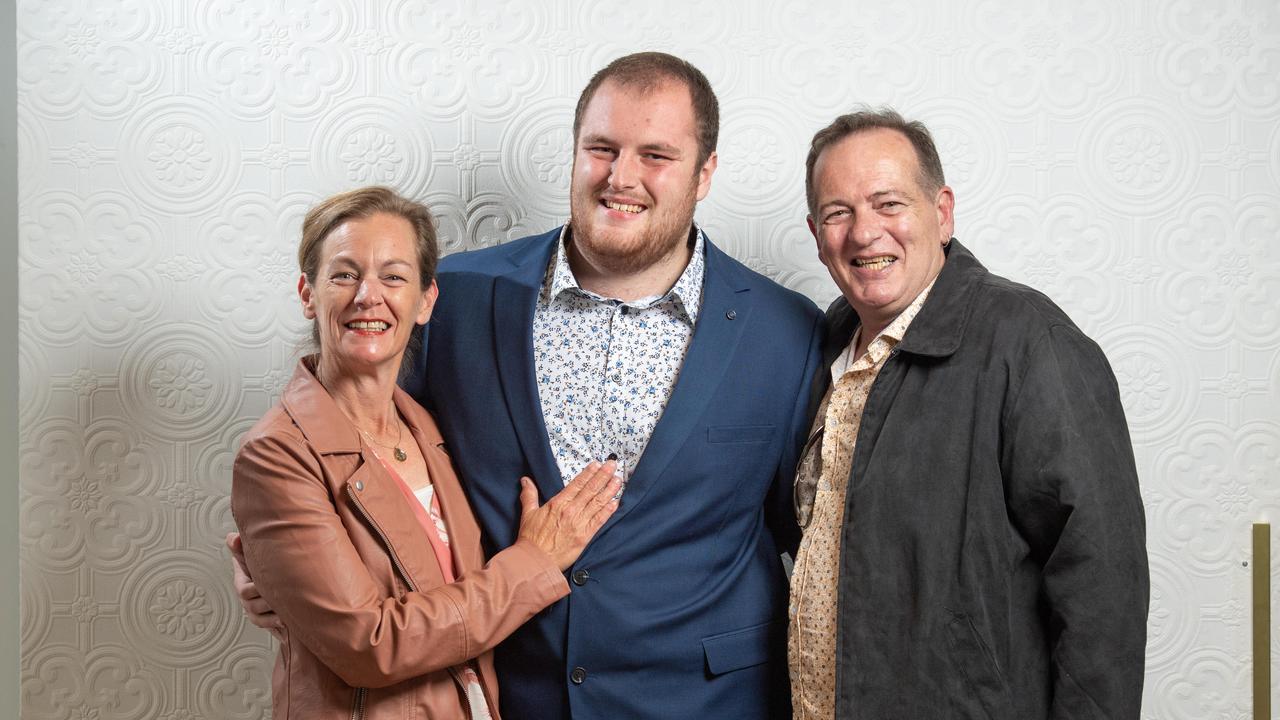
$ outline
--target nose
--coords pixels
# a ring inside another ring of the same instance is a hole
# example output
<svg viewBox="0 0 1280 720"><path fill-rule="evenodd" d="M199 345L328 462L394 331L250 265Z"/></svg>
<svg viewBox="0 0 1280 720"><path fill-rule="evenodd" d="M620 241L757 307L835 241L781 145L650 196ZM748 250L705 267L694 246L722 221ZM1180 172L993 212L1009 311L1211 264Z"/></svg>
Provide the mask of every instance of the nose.
<svg viewBox="0 0 1280 720"><path fill-rule="evenodd" d="M857 212L855 216L852 231L854 239L860 244L868 244L879 238L882 232L882 227L879 217L873 212Z"/></svg>
<svg viewBox="0 0 1280 720"><path fill-rule="evenodd" d="M382 304L383 301L381 285L375 280L371 279L364 279L360 282L355 299L356 305L361 308L367 308L376 306Z"/></svg>
<svg viewBox="0 0 1280 720"><path fill-rule="evenodd" d="M609 179L610 187L614 189L626 189L636 186L638 171L637 165L638 159L633 153L620 152L615 158L612 164Z"/></svg>

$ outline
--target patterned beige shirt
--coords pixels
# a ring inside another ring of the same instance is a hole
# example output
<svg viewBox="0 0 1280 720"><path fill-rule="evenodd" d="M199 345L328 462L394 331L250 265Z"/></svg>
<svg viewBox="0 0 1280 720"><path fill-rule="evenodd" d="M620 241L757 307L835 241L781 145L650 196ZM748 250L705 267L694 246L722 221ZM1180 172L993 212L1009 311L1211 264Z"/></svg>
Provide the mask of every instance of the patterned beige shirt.
<svg viewBox="0 0 1280 720"><path fill-rule="evenodd" d="M861 334L860 328L842 354L831 366L833 382L819 409L812 434L820 440L808 448L799 468L797 482L817 482L812 508L795 561L790 587L788 653L794 720L832 720L835 715L835 650L837 623L837 587L841 534L846 494L858 430L867 398L874 380L925 301L932 287L931 282L896 319L872 340L864 354L851 362ZM804 525L805 511L798 513Z"/></svg>

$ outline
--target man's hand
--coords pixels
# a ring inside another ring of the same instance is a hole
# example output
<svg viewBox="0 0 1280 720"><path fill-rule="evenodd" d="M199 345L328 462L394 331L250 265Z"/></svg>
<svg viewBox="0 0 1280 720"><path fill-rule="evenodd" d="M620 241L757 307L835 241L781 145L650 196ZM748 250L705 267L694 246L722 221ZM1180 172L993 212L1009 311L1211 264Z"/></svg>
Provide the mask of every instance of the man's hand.
<svg viewBox="0 0 1280 720"><path fill-rule="evenodd" d="M225 543L231 553L233 569L233 582L237 595L250 622L257 627L267 630L279 641L283 642L285 638L284 632L285 626L263 597L259 593L245 563L241 538L238 532L227 533Z"/></svg>

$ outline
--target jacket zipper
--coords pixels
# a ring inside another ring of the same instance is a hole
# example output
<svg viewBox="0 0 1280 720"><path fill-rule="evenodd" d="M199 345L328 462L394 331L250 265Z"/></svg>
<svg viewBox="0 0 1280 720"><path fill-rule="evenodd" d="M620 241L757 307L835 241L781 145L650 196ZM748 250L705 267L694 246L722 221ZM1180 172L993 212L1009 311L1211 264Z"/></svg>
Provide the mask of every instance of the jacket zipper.
<svg viewBox="0 0 1280 720"><path fill-rule="evenodd" d="M367 690L366 688L356 688L353 704L353 708L350 716L351 720L361 720L364 715L364 707Z"/></svg>
<svg viewBox="0 0 1280 720"><path fill-rule="evenodd" d="M463 707L466 711L466 718L469 720L474 717L471 712L470 701L467 684L463 674L457 666L448 668L448 672L457 684L460 690L460 700ZM482 685L482 691L485 694L486 702L488 701L487 692L485 692Z"/></svg>
<svg viewBox="0 0 1280 720"><path fill-rule="evenodd" d="M348 495L361 514L381 540L394 566L410 591L417 592L417 587L405 569L386 535L373 520L354 492L348 491ZM366 692L366 688L357 688L356 705L350 720L359 720L363 715L363 708ZM466 685L456 668L449 668L450 674L463 690L465 699ZM468 706L468 716L470 716L470 711ZM487 690L485 694L488 700Z"/></svg>
<svg viewBox="0 0 1280 720"><path fill-rule="evenodd" d="M355 506L380 539L385 547L393 565L410 591L416 591L416 587L397 555L387 536L373 520L367 510L359 500L355 493L348 491L349 496ZM364 715L364 708L367 692L367 688L356 688L355 701L350 720L361 720Z"/></svg>
<svg viewBox="0 0 1280 720"><path fill-rule="evenodd" d="M417 587L403 566L387 536L373 520L366 509L355 494L349 491L348 494L354 504L382 542L394 566L410 591L417 591Z"/></svg>

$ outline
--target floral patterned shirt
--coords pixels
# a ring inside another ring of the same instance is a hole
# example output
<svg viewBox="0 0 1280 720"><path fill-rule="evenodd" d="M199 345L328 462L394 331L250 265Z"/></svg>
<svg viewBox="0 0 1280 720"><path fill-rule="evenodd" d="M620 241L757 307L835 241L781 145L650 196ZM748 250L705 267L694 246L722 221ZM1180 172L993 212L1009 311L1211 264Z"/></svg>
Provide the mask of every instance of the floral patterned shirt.
<svg viewBox="0 0 1280 720"><path fill-rule="evenodd" d="M625 482L635 468L671 395L690 342L701 304L705 264L703 232L694 225L690 231L692 258L671 289L662 295L628 302L599 296L580 287L569 265L565 249L571 232L566 224L546 274L534 313L533 336L537 388L551 447L563 480L566 484L590 462L617 453L619 470Z"/></svg>

